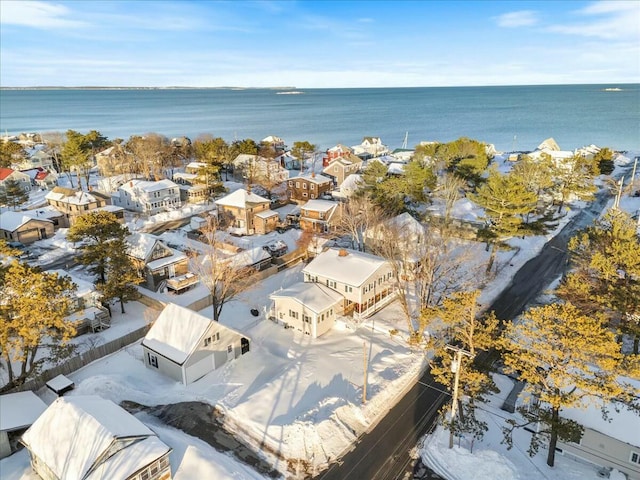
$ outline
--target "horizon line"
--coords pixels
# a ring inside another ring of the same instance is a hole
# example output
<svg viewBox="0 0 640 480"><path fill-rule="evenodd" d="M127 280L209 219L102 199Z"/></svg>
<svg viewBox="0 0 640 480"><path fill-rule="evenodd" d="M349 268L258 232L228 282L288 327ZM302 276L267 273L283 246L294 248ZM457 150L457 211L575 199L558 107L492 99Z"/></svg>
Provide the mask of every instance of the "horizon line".
<svg viewBox="0 0 640 480"><path fill-rule="evenodd" d="M263 86L259 87L245 86L183 86L179 85L161 86L121 86L99 85L78 85L74 86L56 85L24 86L0 86L0 90L22 90L71 89L122 90L132 90L136 89L140 90L185 89L215 89L260 90L290 90L299 91L304 90L347 89L400 89L423 88L470 88L493 87L518 87L551 86L604 85L640 85L640 82L622 82L588 83L550 83L528 84L502 84L480 85L449 85L427 86L377 86L355 87L307 87L285 86Z"/></svg>

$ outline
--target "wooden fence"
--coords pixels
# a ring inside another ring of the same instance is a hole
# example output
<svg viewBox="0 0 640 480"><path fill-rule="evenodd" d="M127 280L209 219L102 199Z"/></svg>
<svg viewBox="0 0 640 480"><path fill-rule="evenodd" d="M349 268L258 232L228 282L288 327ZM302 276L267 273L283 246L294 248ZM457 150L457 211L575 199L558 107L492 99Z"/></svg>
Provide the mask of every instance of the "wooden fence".
<svg viewBox="0 0 640 480"><path fill-rule="evenodd" d="M116 352L121 349L139 340L145 336L151 325L146 325L121 337L101 345L93 346L87 351L77 356L73 357L58 365L42 372L39 376L20 385L10 391L14 392L30 390L35 391L45 386L46 382L59 375L67 375L85 366L94 361Z"/></svg>

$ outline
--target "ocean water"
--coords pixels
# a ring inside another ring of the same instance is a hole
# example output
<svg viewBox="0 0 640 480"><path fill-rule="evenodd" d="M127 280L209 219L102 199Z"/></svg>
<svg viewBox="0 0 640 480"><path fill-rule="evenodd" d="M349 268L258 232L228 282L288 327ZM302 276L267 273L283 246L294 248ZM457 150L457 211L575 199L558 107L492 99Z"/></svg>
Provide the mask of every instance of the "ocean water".
<svg viewBox="0 0 640 480"><path fill-rule="evenodd" d="M307 139L323 150L338 143L349 145L359 144L364 136L378 136L391 148L401 147L406 134L409 148L422 141L450 141L463 136L494 144L500 151L531 150L548 137L553 137L562 149L569 150L593 143L619 150L640 151L640 84L620 85L582 85L424 88L304 89L298 95L280 94L274 89L66 89L0 90L0 133L41 132L75 130L83 132L94 129L112 139L153 132L172 137L185 135L193 139L205 133L231 140L249 138L257 141L269 135L281 136L288 145ZM614 86L621 90L606 91Z"/></svg>

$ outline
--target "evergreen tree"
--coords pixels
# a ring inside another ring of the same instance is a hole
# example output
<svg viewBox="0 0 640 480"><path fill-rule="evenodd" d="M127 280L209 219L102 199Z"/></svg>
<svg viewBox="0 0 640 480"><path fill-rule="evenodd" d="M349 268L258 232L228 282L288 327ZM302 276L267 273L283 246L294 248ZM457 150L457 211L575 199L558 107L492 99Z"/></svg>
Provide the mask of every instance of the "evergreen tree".
<svg viewBox="0 0 640 480"><path fill-rule="evenodd" d="M26 157L26 153L23 147L19 144L15 142L10 141L6 141L0 140L0 168L9 168L14 163L18 163Z"/></svg>
<svg viewBox="0 0 640 480"><path fill-rule="evenodd" d="M111 252L110 241L124 241L129 234L128 228L120 224L113 213L104 211L93 211L78 217L67 233L67 239L72 242L81 242L80 247L82 253L80 257L81 264L90 265L90 271L97 276L98 283L106 284L106 274Z"/></svg>
<svg viewBox="0 0 640 480"><path fill-rule="evenodd" d="M19 182L13 179L7 179L3 187L0 187L0 205L5 205L14 211L20 205L29 199L29 195L22 187Z"/></svg>
<svg viewBox="0 0 640 480"><path fill-rule="evenodd" d="M606 175L610 175L613 171L615 167L613 160L613 153L608 147L604 147L596 154L594 160L596 163L599 174Z"/></svg>
<svg viewBox="0 0 640 480"><path fill-rule="evenodd" d="M492 247L490 259L486 270L491 271L496 254L496 244L516 235L521 232L522 216L532 211L537 203L537 196L525 188L521 179L516 174L502 174L495 168L491 168L486 182L477 189L477 193L469 195L470 199L484 209L489 235L489 242Z"/></svg>
<svg viewBox="0 0 640 480"><path fill-rule="evenodd" d="M308 156L314 153L316 146L307 141L296 141L293 145L291 152L294 157L298 159L300 172L302 172L304 168L304 163Z"/></svg>
<svg viewBox="0 0 640 480"><path fill-rule="evenodd" d="M527 310L520 322L507 324L501 342L504 351L503 358L507 371L518 374L520 380L526 382L524 390L531 402L535 400L538 405L524 405L519 411L526 421L522 425L513 419L504 430L506 443L511 446L513 429L540 422L542 429L531 437L529 455L535 455L544 437L548 435L549 440L547 462L550 467L554 465L557 440L578 442L584 429L575 422L561 418L563 408L583 408L590 404L603 405L612 400L631 401L638 392L617 380L624 371L623 357L612 333L603 326L602 319L595 315L583 315L575 306L568 304L552 304Z"/></svg>
<svg viewBox="0 0 640 480"><path fill-rule="evenodd" d="M638 353L638 345L640 341L640 326L637 321L640 316L640 240L637 235L636 223L626 212L615 209L611 209L593 225L570 240L569 247L575 268L563 281L559 287L558 294L576 305L586 314L601 311L606 314L611 323L619 323L622 333L630 334L634 339L634 353Z"/></svg>
<svg viewBox="0 0 640 480"><path fill-rule="evenodd" d="M433 190L436 185L436 177L431 167L424 163L414 160L405 165L404 169L404 173L401 178L404 184L403 187L404 192L413 202L425 202L427 199L426 190Z"/></svg>
<svg viewBox="0 0 640 480"><path fill-rule="evenodd" d="M125 310L124 304L129 301L138 299L140 295L135 285L142 282L131 259L127 254L128 247L126 243L123 239L117 238L108 242L108 261L106 269L106 281L103 283L97 283L97 289L102 295L103 302L107 304L116 299L120 302L121 309L121 313L124 314Z"/></svg>
<svg viewBox="0 0 640 480"><path fill-rule="evenodd" d="M38 368L45 359L38 359L38 350L50 340L53 346L66 343L76 332L75 324L66 320L72 301L72 296L77 287L68 278L40 271L23 263L13 261L8 268L0 285L0 351L9 379L8 388L21 384L37 373Z"/></svg>
<svg viewBox="0 0 640 480"><path fill-rule="evenodd" d="M589 159L579 155L575 156L560 164L554 165L553 170L553 177L555 180L555 190L560 198L558 212L560 212L565 203L572 197L585 201L592 200L593 196L597 189L594 184L594 177L599 174L598 167L595 159Z"/></svg>
<svg viewBox="0 0 640 480"><path fill-rule="evenodd" d="M451 389L453 385L452 358L451 351L445 349L447 345L452 344L470 353L471 357L462 356L462 365L458 365L460 394L466 397L467 402L463 404L463 414L460 419L451 419L449 426L452 433L470 433L475 438L480 438L487 429L486 423L477 419L475 415L476 401L485 402L485 394L498 392L497 388L488 373L478 369L472 360L479 351L485 351L495 347L498 321L492 313L483 318L478 317L478 299L480 291L455 292L444 300L442 306L426 308L422 313L422 320L429 325L434 341L435 352L430 370L435 380Z"/></svg>

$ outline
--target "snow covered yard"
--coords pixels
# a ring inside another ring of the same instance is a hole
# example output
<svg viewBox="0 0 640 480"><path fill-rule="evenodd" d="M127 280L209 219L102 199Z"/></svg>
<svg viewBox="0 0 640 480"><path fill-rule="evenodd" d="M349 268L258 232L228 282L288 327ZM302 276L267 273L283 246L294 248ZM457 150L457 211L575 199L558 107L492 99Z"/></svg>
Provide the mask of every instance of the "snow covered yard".
<svg viewBox="0 0 640 480"><path fill-rule="evenodd" d="M503 375L493 375L494 380L501 392L491 396L488 403L479 406L478 419L487 422L489 429L481 440L471 441L471 438L455 438L454 449L449 449L449 432L441 426L437 427L433 434L425 437L419 451L423 463L437 472L446 472L446 478L453 480L572 480L594 480L601 478L598 474L598 467L561 455L556 455L554 468L546 465L546 449L541 447L536 456L530 457L527 452L531 434L523 429L516 430L513 436L514 444L511 450L507 450L507 445L502 443L503 436L501 428L506 425L506 418L515 418L518 414L510 414L500 408L513 386L513 380ZM611 472L611 480L625 478L618 472Z"/></svg>

